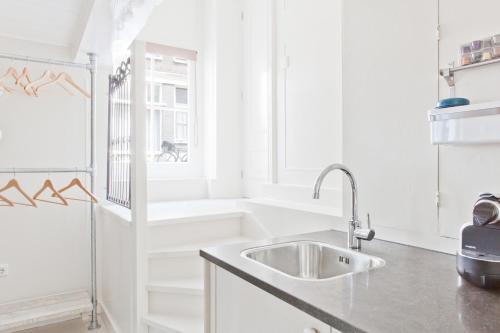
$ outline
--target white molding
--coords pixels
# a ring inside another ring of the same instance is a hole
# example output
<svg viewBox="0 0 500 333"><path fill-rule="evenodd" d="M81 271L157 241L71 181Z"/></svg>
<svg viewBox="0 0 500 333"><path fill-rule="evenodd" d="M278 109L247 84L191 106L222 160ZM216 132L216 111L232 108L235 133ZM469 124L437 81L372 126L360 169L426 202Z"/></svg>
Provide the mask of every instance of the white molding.
<svg viewBox="0 0 500 333"><path fill-rule="evenodd" d="M133 313L134 311L135 332L140 333L146 332L146 328L141 319L147 312L148 296L144 289L145 283L148 279L147 262L145 251L145 243L146 225L148 217L147 207L148 203L147 163L146 156L143 152L146 151L146 138L147 126L146 99L144 86L145 78L145 43L141 41L135 41L132 46L131 59L131 67L134 78L131 90L131 163L131 177L132 199L131 216L135 231L134 248L136 253L135 258L131 258L131 263L135 268L136 273L134 281L134 292L135 296Z"/></svg>
<svg viewBox="0 0 500 333"><path fill-rule="evenodd" d="M102 321L103 321L108 333L121 333L121 330L120 330L118 325L110 313L107 307L104 302L100 299L99 304L102 310L101 317Z"/></svg>
<svg viewBox="0 0 500 333"><path fill-rule="evenodd" d="M312 213L336 217L342 217L342 209L334 207L321 206L319 205L303 204L291 201L280 200L265 198L255 198L251 199L245 199L242 201L249 203L261 205L288 209L295 210Z"/></svg>
<svg viewBox="0 0 500 333"><path fill-rule="evenodd" d="M77 290L75 291L66 292L40 297L26 299L0 304L0 332L14 332L48 325L78 318L90 313L92 309L92 305L87 290Z"/></svg>
<svg viewBox="0 0 500 333"><path fill-rule="evenodd" d="M79 19L76 23L77 26L71 40L75 42L71 46L72 50L71 51L71 56L74 60L82 50L85 34L89 28L90 19L93 11L95 7L96 0L85 0L81 6L80 11Z"/></svg>

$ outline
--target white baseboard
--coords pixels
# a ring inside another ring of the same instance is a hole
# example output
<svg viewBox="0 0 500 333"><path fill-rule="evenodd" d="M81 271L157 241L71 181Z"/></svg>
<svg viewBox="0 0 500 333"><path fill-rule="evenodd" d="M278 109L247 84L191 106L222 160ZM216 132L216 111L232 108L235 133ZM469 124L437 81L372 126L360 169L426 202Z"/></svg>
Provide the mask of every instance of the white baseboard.
<svg viewBox="0 0 500 333"><path fill-rule="evenodd" d="M102 310L101 318L105 325L107 330L107 333L121 333L121 332L118 325L111 315L108 309L105 304L101 300L99 303L100 307Z"/></svg>

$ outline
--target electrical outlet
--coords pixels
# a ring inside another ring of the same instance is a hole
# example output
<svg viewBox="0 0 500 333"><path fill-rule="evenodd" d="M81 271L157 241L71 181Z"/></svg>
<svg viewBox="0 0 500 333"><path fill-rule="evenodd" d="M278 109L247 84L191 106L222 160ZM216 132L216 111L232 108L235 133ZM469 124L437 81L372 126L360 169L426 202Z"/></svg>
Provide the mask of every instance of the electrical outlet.
<svg viewBox="0 0 500 333"><path fill-rule="evenodd" d="M9 273L9 268L8 264L0 264L0 278L2 277L6 277Z"/></svg>

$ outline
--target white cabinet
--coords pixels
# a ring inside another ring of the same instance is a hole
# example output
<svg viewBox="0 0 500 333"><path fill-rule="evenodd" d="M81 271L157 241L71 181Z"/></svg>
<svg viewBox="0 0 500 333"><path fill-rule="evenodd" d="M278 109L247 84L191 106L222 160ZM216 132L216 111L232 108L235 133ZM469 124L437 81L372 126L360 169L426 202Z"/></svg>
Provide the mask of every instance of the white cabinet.
<svg viewBox="0 0 500 333"><path fill-rule="evenodd" d="M329 326L240 278L222 269L212 265L212 272L211 276L213 280L210 284L210 295L211 303L209 314L212 321L210 333L285 333L328 333L332 332Z"/></svg>

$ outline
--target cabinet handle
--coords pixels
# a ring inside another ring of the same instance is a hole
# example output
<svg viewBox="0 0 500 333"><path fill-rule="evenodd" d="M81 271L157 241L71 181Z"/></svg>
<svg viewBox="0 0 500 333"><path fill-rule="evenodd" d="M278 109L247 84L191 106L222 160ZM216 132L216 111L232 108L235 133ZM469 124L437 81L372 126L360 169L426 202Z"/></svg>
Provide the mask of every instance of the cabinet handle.
<svg viewBox="0 0 500 333"><path fill-rule="evenodd" d="M319 331L314 328L305 328L303 332L304 333L320 333Z"/></svg>

